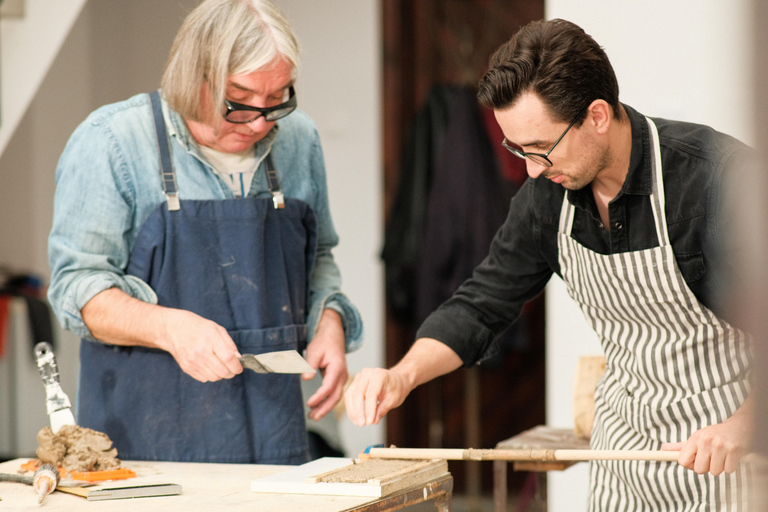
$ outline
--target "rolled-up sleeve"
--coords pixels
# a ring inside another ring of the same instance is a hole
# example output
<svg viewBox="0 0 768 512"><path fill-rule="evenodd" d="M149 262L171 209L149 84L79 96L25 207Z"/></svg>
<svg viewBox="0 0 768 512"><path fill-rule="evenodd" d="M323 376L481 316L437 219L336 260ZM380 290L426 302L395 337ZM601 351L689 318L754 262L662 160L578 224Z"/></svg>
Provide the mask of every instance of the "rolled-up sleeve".
<svg viewBox="0 0 768 512"><path fill-rule="evenodd" d="M90 116L72 135L60 159L56 172L56 186L53 225L49 238L49 260L51 271L51 282L48 292L48 298L56 315L63 327L87 339L94 339L83 321L80 310L93 296L106 289L116 287L134 297L147 302L157 303L156 295L146 283L123 272L129 257L129 239L134 219L134 202L127 161L113 133L98 117Z"/></svg>
<svg viewBox="0 0 768 512"><path fill-rule="evenodd" d="M331 216L329 206L324 160L318 135L315 130L310 159L310 170L315 190L315 199L313 207L316 216L318 229L318 244L316 260L310 282L310 307L308 321L308 327L311 340L316 330L318 321L324 309L329 308L338 312L342 319L345 335L347 353L354 351L361 347L363 335L362 319L359 312L347 296L341 292L341 273L334 259L331 250L339 243L339 238L335 230Z"/></svg>

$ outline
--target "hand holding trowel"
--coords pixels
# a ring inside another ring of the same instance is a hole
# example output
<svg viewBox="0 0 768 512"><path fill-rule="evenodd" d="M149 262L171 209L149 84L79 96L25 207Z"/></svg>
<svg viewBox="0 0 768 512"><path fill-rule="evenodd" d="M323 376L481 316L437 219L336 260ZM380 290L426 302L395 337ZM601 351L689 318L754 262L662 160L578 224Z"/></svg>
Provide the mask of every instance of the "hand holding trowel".
<svg viewBox="0 0 768 512"><path fill-rule="evenodd" d="M317 371L310 366L308 362L295 350L288 350L259 354L244 354L240 357L240 361L243 367L254 371L258 373L282 373L295 374L314 373Z"/></svg>
<svg viewBox="0 0 768 512"><path fill-rule="evenodd" d="M61 387L59 379L59 372L53 351L51 345L46 342L40 342L35 347L35 354L37 365L45 386L47 411L50 420L51 428L54 434L58 432L63 425L75 425L75 420L72 413L70 400Z"/></svg>

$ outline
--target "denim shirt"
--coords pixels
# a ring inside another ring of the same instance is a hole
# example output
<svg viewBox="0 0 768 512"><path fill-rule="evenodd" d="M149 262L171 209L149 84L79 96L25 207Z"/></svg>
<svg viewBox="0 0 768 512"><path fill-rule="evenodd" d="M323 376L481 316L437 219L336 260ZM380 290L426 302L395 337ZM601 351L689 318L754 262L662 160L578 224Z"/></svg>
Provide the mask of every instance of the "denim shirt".
<svg viewBox="0 0 768 512"><path fill-rule="evenodd" d="M96 109L75 131L68 142L57 166L53 227L49 239L49 261L52 274L48 297L55 313L64 327L87 339L94 340L80 313L82 307L99 292L115 286L138 300L156 304L158 299L148 284L124 272L140 229L151 212L166 201L162 186L157 142L148 94L139 94L127 100ZM362 342L362 320L356 308L340 290L341 276L331 251L338 243L329 208L324 161L318 133L312 120L302 111L298 110L281 120L254 148L259 165L248 196L271 198L263 160L271 152L285 196L302 200L311 206L316 216L318 231L317 257L310 281L309 339L313 338L321 312L330 307L341 314L345 331L347 353L356 350ZM233 193L203 156L181 117L163 102L170 135L180 200L235 200Z"/></svg>
<svg viewBox="0 0 768 512"><path fill-rule="evenodd" d="M496 351L494 341L519 315L525 303L540 294L553 274L561 275L558 257L558 226L564 195L575 208L571 237L589 250L605 255L645 250L659 245L650 199L652 191L650 137L646 117L624 104L631 125L632 145L628 172L620 193L608 204L611 226L603 226L591 187L569 191L545 178L528 179L512 200L507 218L492 242L488 256L474 271L472 278L463 283L451 298L425 320L417 332L417 336L437 339L451 347L467 366L492 356ZM666 207L667 228L677 265L686 283L698 300L718 316L731 323L725 303L729 272L727 255L724 250L729 232L724 224L723 207L724 180L727 175L753 164L754 151L734 138L703 125L653 118L659 134Z"/></svg>

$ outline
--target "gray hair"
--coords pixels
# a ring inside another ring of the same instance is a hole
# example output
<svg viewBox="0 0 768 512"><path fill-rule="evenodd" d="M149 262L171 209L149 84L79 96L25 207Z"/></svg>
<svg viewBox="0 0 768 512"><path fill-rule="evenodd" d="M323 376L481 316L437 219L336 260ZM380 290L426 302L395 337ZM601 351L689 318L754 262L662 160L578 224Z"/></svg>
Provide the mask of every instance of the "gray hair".
<svg viewBox="0 0 768 512"><path fill-rule="evenodd" d="M298 71L298 42L291 26L281 11L268 0L205 0L186 17L174 41L161 83L165 99L183 118L200 122L212 122L211 113L202 111L201 100L202 85L207 84L214 105L224 105L227 80L230 76L244 74L263 69L280 56L292 66L294 80Z"/></svg>

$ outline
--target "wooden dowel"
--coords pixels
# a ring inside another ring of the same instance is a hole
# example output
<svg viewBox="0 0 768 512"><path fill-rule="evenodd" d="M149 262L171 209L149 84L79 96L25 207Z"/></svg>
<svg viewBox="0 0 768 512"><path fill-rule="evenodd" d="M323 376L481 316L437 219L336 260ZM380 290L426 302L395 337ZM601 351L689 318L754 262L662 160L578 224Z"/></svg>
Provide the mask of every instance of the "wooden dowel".
<svg viewBox="0 0 768 512"><path fill-rule="evenodd" d="M368 455L373 458L418 459L471 460L497 460L547 462L558 461L628 460L645 461L677 461L680 451L646 450L583 450L561 449L554 450L544 449L432 449L406 448L370 448ZM741 459L745 462L764 462L763 459L751 453Z"/></svg>

